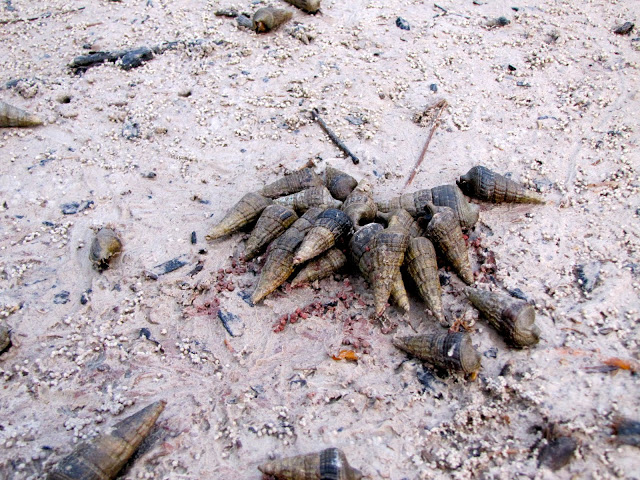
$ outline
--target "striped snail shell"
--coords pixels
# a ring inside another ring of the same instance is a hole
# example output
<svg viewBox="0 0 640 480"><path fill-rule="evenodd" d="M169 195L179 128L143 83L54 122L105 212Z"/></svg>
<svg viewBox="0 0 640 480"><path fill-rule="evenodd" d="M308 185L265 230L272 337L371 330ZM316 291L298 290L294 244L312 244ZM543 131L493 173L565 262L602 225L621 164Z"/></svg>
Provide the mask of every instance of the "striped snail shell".
<svg viewBox="0 0 640 480"><path fill-rule="evenodd" d="M320 8L321 0L284 0L288 3L308 13L314 14L318 12Z"/></svg>
<svg viewBox="0 0 640 480"><path fill-rule="evenodd" d="M467 230L475 225L479 217L479 206L470 204L464 196L462 191L455 185L441 185L431 189L433 204L437 206L446 206L452 208L458 219L462 229Z"/></svg>
<svg viewBox="0 0 640 480"><path fill-rule="evenodd" d="M544 199L536 193L528 190L522 185L483 166L475 166L469 170L466 174L461 176L457 182L461 190L467 195L478 199L495 203L524 203L545 204Z"/></svg>
<svg viewBox="0 0 640 480"><path fill-rule="evenodd" d="M352 221L354 228L358 228L363 224L373 221L376 215L377 209L373 199L371 183L367 179L363 179L358 184L354 190L345 198L342 209Z"/></svg>
<svg viewBox="0 0 640 480"><path fill-rule="evenodd" d="M354 189L358 183L356 179L344 172L335 168L328 166L325 170L325 185L329 190L334 198L344 201L347 197Z"/></svg>
<svg viewBox="0 0 640 480"><path fill-rule="evenodd" d="M266 207L273 203L272 200L254 192L250 192L243 196L238 203L231 208L217 225L216 224L205 238L210 241L235 232L256 220L261 214Z"/></svg>
<svg viewBox="0 0 640 480"><path fill-rule="evenodd" d="M388 212L379 212L376 216L382 219L388 224L392 216L396 216L396 224L407 230L411 238L423 236L423 229L413 216L406 210L401 208Z"/></svg>
<svg viewBox="0 0 640 480"><path fill-rule="evenodd" d="M98 231L92 241L89 254L89 258L97 270L101 271L108 268L110 259L121 252L122 248L122 244L116 233L110 228L104 227Z"/></svg>
<svg viewBox="0 0 640 480"><path fill-rule="evenodd" d="M298 217L293 209L281 205L273 204L265 208L258 220L249 238L246 243L246 249L244 255L244 260L249 260L253 258L258 254L273 240L285 232L287 228L293 224Z"/></svg>
<svg viewBox="0 0 640 480"><path fill-rule="evenodd" d="M294 265L300 264L320 254L334 246L339 239L348 233L352 227L351 221L345 213L337 209L331 208L326 210L317 217L312 228L307 234L295 255L294 261Z"/></svg>
<svg viewBox="0 0 640 480"><path fill-rule="evenodd" d="M311 168L305 168L289 174L267 185L258 192L264 196L270 198L276 198L296 193L310 187L323 185L323 181L321 177L314 172Z"/></svg>
<svg viewBox="0 0 640 480"><path fill-rule="evenodd" d="M312 207L335 208L340 208L342 202L332 197L331 194L327 188L323 186L314 186L290 195L276 199L275 202L281 205L290 206L299 213L304 213L307 209Z"/></svg>
<svg viewBox="0 0 640 480"><path fill-rule="evenodd" d="M42 125L43 121L39 117L0 100L0 127L30 127Z"/></svg>
<svg viewBox="0 0 640 480"><path fill-rule="evenodd" d="M432 196L431 189L423 189L418 191L393 198L388 200L377 202L376 203L379 212L390 212L397 209L405 209L412 217L417 217L423 214L425 205L433 200Z"/></svg>
<svg viewBox="0 0 640 480"><path fill-rule="evenodd" d="M360 480L363 476L360 471L350 466L344 452L336 448L329 448L319 452L286 458L269 462L258 467L261 472L281 480Z"/></svg>
<svg viewBox="0 0 640 480"><path fill-rule="evenodd" d="M306 283L310 283L316 280L328 277L342 268L346 263L347 259L343 252L337 248L331 248L330 250L309 262L296 276L291 283L291 287L296 287Z"/></svg>
<svg viewBox="0 0 640 480"><path fill-rule="evenodd" d="M292 12L282 9L270 7L263 7L256 11L253 16L253 24L257 33L264 33L275 29L288 21L292 18Z"/></svg>

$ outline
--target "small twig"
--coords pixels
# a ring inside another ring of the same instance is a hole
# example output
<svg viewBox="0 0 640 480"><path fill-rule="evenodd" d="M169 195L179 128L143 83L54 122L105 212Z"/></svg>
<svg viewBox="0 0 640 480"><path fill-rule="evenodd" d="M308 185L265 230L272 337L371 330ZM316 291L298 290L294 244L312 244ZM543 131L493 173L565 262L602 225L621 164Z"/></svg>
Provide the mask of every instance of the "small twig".
<svg viewBox="0 0 640 480"><path fill-rule="evenodd" d="M466 19L470 19L471 17L458 13L450 12L446 9L443 7L439 5L434 3L434 7L438 8L439 9L444 12L443 15L448 15L446 14L458 16L462 17ZM436 17L441 15L442 14L437 14Z"/></svg>
<svg viewBox="0 0 640 480"><path fill-rule="evenodd" d="M326 124L320 117L316 108L312 112L312 116L313 120L317 121L330 138L345 154L351 158L354 164L358 164L359 160L337 136Z"/></svg>
<svg viewBox="0 0 640 480"><path fill-rule="evenodd" d="M11 19L6 19L0 20L0 25L13 24L28 21L34 21L42 19L49 18L55 16L64 15L84 10L86 7L83 6L75 9L71 9L54 12L46 12L40 15L32 17L25 18Z"/></svg>
<svg viewBox="0 0 640 480"><path fill-rule="evenodd" d="M413 168L409 177L403 188L406 188L413 180L416 174L418 169L423 161L437 126L439 125L438 120L441 114L448 105L445 99L439 101L434 105L429 108L439 108L433 120L431 129L424 146L416 163Z"/></svg>
<svg viewBox="0 0 640 480"><path fill-rule="evenodd" d="M444 8L439 5L434 3L434 6L439 9L443 11L446 15L448 12L448 10Z"/></svg>

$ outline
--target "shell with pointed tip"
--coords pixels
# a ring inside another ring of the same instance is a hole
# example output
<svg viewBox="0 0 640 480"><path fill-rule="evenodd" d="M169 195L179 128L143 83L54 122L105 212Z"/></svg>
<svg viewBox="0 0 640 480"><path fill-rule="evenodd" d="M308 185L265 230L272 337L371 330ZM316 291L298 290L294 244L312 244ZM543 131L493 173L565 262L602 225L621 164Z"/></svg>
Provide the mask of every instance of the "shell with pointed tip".
<svg viewBox="0 0 640 480"><path fill-rule="evenodd" d="M254 304L260 301L275 290L287 280L294 270L293 259L297 248L304 238L306 234L313 226L315 220L324 210L318 207L312 207L301 217L296 220L285 233L273 242L269 250L265 264L261 271L259 280L251 299Z"/></svg>
<svg viewBox="0 0 640 480"><path fill-rule="evenodd" d="M335 208L340 208L342 202L332 197L331 194L327 188L323 186L315 186L287 196L276 199L275 202L281 205L290 206L299 213L303 213L308 209L312 207Z"/></svg>
<svg viewBox="0 0 640 480"><path fill-rule="evenodd" d="M257 222L249 238L246 243L246 249L244 255L244 260L249 260L253 258L258 254L273 240L285 232L287 228L293 224L298 217L294 210L288 207L272 204L265 208Z"/></svg>
<svg viewBox="0 0 640 480"><path fill-rule="evenodd" d="M356 179L346 173L329 166L325 170L325 185L328 189L333 197L339 200L344 201L347 197L354 189L358 183Z"/></svg>
<svg viewBox="0 0 640 480"><path fill-rule="evenodd" d="M332 248L324 254L309 262L298 274L291 283L291 287L296 287L306 283L309 283L329 276L341 269L346 264L346 257L339 248Z"/></svg>
<svg viewBox="0 0 640 480"><path fill-rule="evenodd" d="M44 123L40 118L21 109L13 106L0 100L0 127L30 127L42 125Z"/></svg>
<svg viewBox="0 0 640 480"><path fill-rule="evenodd" d="M235 232L257 219L266 207L273 203L272 200L254 192L250 192L242 197L239 202L230 209L219 223L212 228L206 239L210 241Z"/></svg>
<svg viewBox="0 0 640 480"><path fill-rule="evenodd" d="M270 198L276 198L292 194L313 186L323 186L323 179L310 168L304 168L304 169L296 171L281 178L264 187L259 193L264 196Z"/></svg>
<svg viewBox="0 0 640 480"><path fill-rule="evenodd" d="M434 334L427 334L397 338L393 340L394 346L416 357L440 368L462 371L468 374L475 374L481 367L481 357L474 347L468 333L439 332Z"/></svg>
<svg viewBox="0 0 640 480"><path fill-rule="evenodd" d="M97 270L101 271L108 268L110 259L121 252L122 244L116 233L110 228L104 227L97 232L92 242L89 254L89 258Z"/></svg>
<svg viewBox="0 0 640 480"><path fill-rule="evenodd" d="M117 423L110 432L85 443L80 444L70 455L61 460L47 476L47 480L106 480L113 479L126 463L149 433L166 405L166 401L158 401Z"/></svg>
<svg viewBox="0 0 640 480"><path fill-rule="evenodd" d="M258 467L261 472L267 475L270 475L280 480L359 480L363 478L362 472L350 466L345 455L340 449L334 448L329 448L322 451L314 453L286 458L269 462Z"/></svg>
<svg viewBox="0 0 640 480"><path fill-rule="evenodd" d="M396 222L408 231L411 238L419 237L424 235L423 229L418 222L410 213L403 209L397 209L390 212L380 212L376 215L389 223L392 216L396 215Z"/></svg>
<svg viewBox="0 0 640 480"><path fill-rule="evenodd" d="M5 325L4 324L0 324L0 354L2 354L5 350L9 348L11 344L10 332L9 328Z"/></svg>
<svg viewBox="0 0 640 480"><path fill-rule="evenodd" d="M257 33L264 33L275 29L288 21L292 18L292 12L282 9L270 7L263 7L256 11L253 16L253 24Z"/></svg>
<svg viewBox="0 0 640 480"><path fill-rule="evenodd" d="M452 208L458 219L462 229L466 230L475 225L479 217L479 206L470 204L464 196L461 190L455 185L449 184L435 187L431 189L433 204L437 206L446 206Z"/></svg>
<svg viewBox="0 0 640 480"><path fill-rule="evenodd" d="M297 265L317 256L334 246L339 239L350 231L352 227L349 217L343 212L337 209L332 208L326 210L315 219L314 226L308 233L296 253L294 260L294 265Z"/></svg>
<svg viewBox="0 0 640 480"><path fill-rule="evenodd" d="M432 204L428 204L426 208L428 212L432 217L426 229L427 236L433 243L451 265L458 275L466 284L471 285L474 281L474 277L469 258L469 254L458 219L452 209L448 207L436 207Z"/></svg>
<svg viewBox="0 0 640 480"><path fill-rule="evenodd" d="M467 195L478 199L495 203L530 203L541 204L545 203L544 199L534 192L527 190L524 186L485 167L481 166L477 166L470 169L466 174L461 176L457 182L461 190Z"/></svg>
<svg viewBox="0 0 640 480"><path fill-rule="evenodd" d="M540 330L535 323L535 309L525 301L514 298L508 295L490 292L467 287L464 292L471 302L484 316L495 329L506 339L507 343L519 348L536 345L540 338Z"/></svg>
<svg viewBox="0 0 640 480"><path fill-rule="evenodd" d="M420 237L410 239L405 258L405 262L408 272L414 280L418 289L420 295L427 307L442 326L448 327L449 325L444 315L441 290L436 259L436 253L432 243L426 238Z"/></svg>
<svg viewBox="0 0 640 480"><path fill-rule="evenodd" d="M354 228L358 228L363 224L373 221L376 215L377 209L373 199L371 183L367 179L363 179L358 184L354 190L349 194L342 205L342 209L352 221Z"/></svg>
<svg viewBox="0 0 640 480"><path fill-rule="evenodd" d="M378 210L381 212L390 212L397 209L404 209L411 215L414 217L418 217L424 213L424 209L427 203L432 202L432 196L431 189L424 189L377 203Z"/></svg>
<svg viewBox="0 0 640 480"><path fill-rule="evenodd" d="M284 0L288 3L308 13L314 14L318 12L320 8L321 0Z"/></svg>

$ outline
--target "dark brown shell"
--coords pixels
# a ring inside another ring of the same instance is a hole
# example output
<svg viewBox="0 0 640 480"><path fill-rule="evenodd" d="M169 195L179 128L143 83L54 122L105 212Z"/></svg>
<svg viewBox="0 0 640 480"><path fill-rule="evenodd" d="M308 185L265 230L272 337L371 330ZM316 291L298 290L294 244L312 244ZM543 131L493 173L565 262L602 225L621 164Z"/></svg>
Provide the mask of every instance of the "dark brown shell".
<svg viewBox="0 0 640 480"><path fill-rule="evenodd" d="M437 332L439 333L396 338L393 342L394 346L416 357L440 368L462 371L468 374L475 374L481 367L481 357L474 347L469 333Z"/></svg>
<svg viewBox="0 0 640 480"><path fill-rule="evenodd" d="M420 295L427 307L442 326L448 327L449 325L444 315L441 288L440 284L435 250L431 242L427 239L423 237L417 237L410 240L405 256L405 262L408 272L414 280L418 289Z"/></svg>
<svg viewBox="0 0 640 480"><path fill-rule="evenodd" d="M505 339L510 344L518 348L538 344L540 337L540 331L535 322L535 309L525 301L514 298L508 295L490 292L467 287L464 292L470 301Z"/></svg>
<svg viewBox="0 0 640 480"><path fill-rule="evenodd" d="M305 168L287 175L265 186L259 193L264 196L272 199L292 194L314 186L323 186L323 179L310 168Z"/></svg>
<svg viewBox="0 0 640 480"><path fill-rule="evenodd" d="M263 7L256 11L253 16L253 24L257 33L264 33L275 29L288 21L292 18L292 12L282 9L270 7Z"/></svg>
<svg viewBox="0 0 640 480"><path fill-rule="evenodd" d="M349 194L342 205L342 209L351 220L354 228L358 228L363 224L369 223L375 219L377 210L372 193L372 187L370 183L367 179L363 179L358 184L354 190Z"/></svg>
<svg viewBox="0 0 640 480"><path fill-rule="evenodd" d="M308 209L312 207L335 208L340 208L342 202L332 197L331 194L327 188L323 186L318 186L314 187L311 187L296 193L276 199L275 203L286 206L290 206L299 213L303 213Z"/></svg>
<svg viewBox="0 0 640 480"><path fill-rule="evenodd" d="M411 238L423 236L423 229L413 216L403 209L397 209L390 212L380 212L376 215L388 223L393 215L395 215L397 224L407 230Z"/></svg>
<svg viewBox="0 0 640 480"><path fill-rule="evenodd" d="M116 233L110 228L104 227L98 231L92 241L89 254L89 258L97 270L101 271L106 269L109 265L110 259L121 252L122 248L122 244Z"/></svg>
<svg viewBox="0 0 640 480"><path fill-rule="evenodd" d="M291 286L295 287L321 279L329 276L341 269L346 264L346 257L339 248L333 248L308 263L297 275L291 282Z"/></svg>
<svg viewBox="0 0 640 480"><path fill-rule="evenodd" d="M462 191L455 185L442 185L431 189L433 204L437 206L446 206L452 208L458 219L462 229L466 230L474 226L478 220L479 216L479 209L477 205L470 204L464 196Z"/></svg>
<svg viewBox="0 0 640 480"><path fill-rule="evenodd" d="M272 200L254 192L250 192L242 197L239 202L230 209L219 223L212 228L206 239L210 241L235 232L256 220L261 214L263 210L273 202Z"/></svg>
<svg viewBox="0 0 640 480"><path fill-rule="evenodd" d="M346 173L329 166L325 170L325 185L331 193L333 197L339 200L344 201L347 197L354 189L358 183L356 179Z"/></svg>
<svg viewBox="0 0 640 480"><path fill-rule="evenodd" d="M470 286L474 281L474 277L469 258L468 250L462 232L458 219L452 209L448 207L436 207L432 204L427 204L427 209L432 218L427 226L426 231L427 236L433 243L451 265L461 279Z"/></svg>
<svg viewBox="0 0 640 480"><path fill-rule="evenodd" d="M13 106L0 100L0 127L30 127L42 125L43 121L38 117L23 110Z"/></svg>
<svg viewBox="0 0 640 480"><path fill-rule="evenodd" d="M272 204L265 208L246 243L246 249L244 255L244 260L249 260L253 258L258 254L273 240L285 232L287 228L293 224L298 217L294 210L288 207Z"/></svg>
<svg viewBox="0 0 640 480"><path fill-rule="evenodd" d="M545 203L544 199L537 194L528 190L520 184L483 166L477 166L472 168L464 175L460 177L457 183L461 190L467 195L474 198L495 203L530 203L541 204Z"/></svg>
<svg viewBox="0 0 640 480"><path fill-rule="evenodd" d="M308 233L295 255L294 261L294 265L300 264L320 254L334 246L340 238L350 232L352 225L348 216L340 210L331 208L326 210L315 219L314 226Z"/></svg>
<svg viewBox="0 0 640 480"><path fill-rule="evenodd" d="M321 0L284 0L288 3L308 13L314 14L318 12L320 8Z"/></svg>
<svg viewBox="0 0 640 480"><path fill-rule="evenodd" d="M390 212L397 209L405 209L411 216L416 217L421 216L427 203L432 202L432 198L431 189L425 189L410 193L384 201L376 202L377 207L379 212Z"/></svg>
<svg viewBox="0 0 640 480"><path fill-rule="evenodd" d="M0 355L11 346L10 330L9 330L8 326L4 324L0 324Z"/></svg>
<svg viewBox="0 0 640 480"><path fill-rule="evenodd" d="M286 458L269 462L258 467L261 472L281 480L359 480L363 478L362 472L350 466L345 455L340 449L334 448L329 448L322 451L314 453Z"/></svg>
<svg viewBox="0 0 640 480"><path fill-rule="evenodd" d="M314 221L324 210L318 207L312 207L301 217L296 220L286 232L273 242L269 251L264 267L262 268L259 280L251 299L254 304L260 301L275 290L286 281L295 269L293 262L294 255L297 248L304 238L306 234L313 226Z"/></svg>
<svg viewBox="0 0 640 480"><path fill-rule="evenodd" d="M166 401L158 401L117 423L110 432L85 443L80 444L70 455L62 459L47 476L47 480L106 480L113 479L126 463L149 433L166 405Z"/></svg>

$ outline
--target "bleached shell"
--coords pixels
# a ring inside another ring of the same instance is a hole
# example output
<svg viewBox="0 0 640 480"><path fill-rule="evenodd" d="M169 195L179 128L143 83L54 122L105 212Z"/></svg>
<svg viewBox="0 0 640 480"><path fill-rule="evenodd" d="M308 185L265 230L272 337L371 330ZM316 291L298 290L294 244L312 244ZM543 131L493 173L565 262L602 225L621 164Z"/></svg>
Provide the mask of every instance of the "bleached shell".
<svg viewBox="0 0 640 480"><path fill-rule="evenodd" d="M42 125L43 121L39 117L21 109L13 106L5 102L0 100L0 127L30 127Z"/></svg>
<svg viewBox="0 0 640 480"><path fill-rule="evenodd" d="M359 480L363 477L360 471L350 466L345 455L340 449L334 448L329 448L319 452L295 456L269 462L258 467L262 473L273 476L277 479L282 480Z"/></svg>

